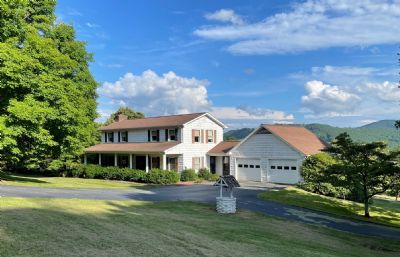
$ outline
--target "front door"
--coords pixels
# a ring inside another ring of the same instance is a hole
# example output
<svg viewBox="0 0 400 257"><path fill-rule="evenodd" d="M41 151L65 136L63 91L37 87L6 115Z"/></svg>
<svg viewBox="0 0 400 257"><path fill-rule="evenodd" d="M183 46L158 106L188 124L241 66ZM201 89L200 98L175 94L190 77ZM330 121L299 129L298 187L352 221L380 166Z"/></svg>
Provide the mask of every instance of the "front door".
<svg viewBox="0 0 400 257"><path fill-rule="evenodd" d="M210 156L210 172L214 174L216 173L216 157L214 156Z"/></svg>
<svg viewBox="0 0 400 257"><path fill-rule="evenodd" d="M230 160L228 156L224 156L223 159L223 175L230 175Z"/></svg>
<svg viewBox="0 0 400 257"><path fill-rule="evenodd" d="M151 169L160 169L160 157L151 157Z"/></svg>
<svg viewBox="0 0 400 257"><path fill-rule="evenodd" d="M136 169L142 170L146 170L146 156L135 156Z"/></svg>

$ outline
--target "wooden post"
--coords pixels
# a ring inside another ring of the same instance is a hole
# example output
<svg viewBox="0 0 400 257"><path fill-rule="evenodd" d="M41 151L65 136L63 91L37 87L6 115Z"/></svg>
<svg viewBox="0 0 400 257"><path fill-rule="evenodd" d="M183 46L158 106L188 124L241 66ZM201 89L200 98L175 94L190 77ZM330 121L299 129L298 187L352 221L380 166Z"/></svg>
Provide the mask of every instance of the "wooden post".
<svg viewBox="0 0 400 257"><path fill-rule="evenodd" d="M146 154L146 170L145 170L147 174L149 171L149 165L148 160L149 156L150 155Z"/></svg>
<svg viewBox="0 0 400 257"><path fill-rule="evenodd" d="M133 165L132 154L129 154L129 168L132 169L133 167Z"/></svg>
<svg viewBox="0 0 400 257"><path fill-rule="evenodd" d="M162 157L162 168L163 170L167 170L167 161L166 154L163 154Z"/></svg>
<svg viewBox="0 0 400 257"><path fill-rule="evenodd" d="M101 157L102 157L100 152L99 154L99 161L98 165L102 166L101 165L102 159Z"/></svg>
<svg viewBox="0 0 400 257"><path fill-rule="evenodd" d="M118 166L118 157L116 153L114 155L114 166Z"/></svg>

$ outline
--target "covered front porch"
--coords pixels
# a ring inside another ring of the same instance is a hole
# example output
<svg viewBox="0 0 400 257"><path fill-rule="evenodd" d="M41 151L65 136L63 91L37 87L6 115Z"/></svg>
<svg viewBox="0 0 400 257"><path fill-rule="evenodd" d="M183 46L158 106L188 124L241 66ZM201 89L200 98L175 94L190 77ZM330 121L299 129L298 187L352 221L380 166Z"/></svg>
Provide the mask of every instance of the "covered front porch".
<svg viewBox="0 0 400 257"><path fill-rule="evenodd" d="M84 164L93 164L100 165L104 167L111 166L116 166L122 168L127 168L143 170L147 172L152 169L156 169L171 170L180 171L178 163L182 156L180 155L173 155L162 153L158 154L152 153L113 153L104 152L100 153L85 153L84 158Z"/></svg>

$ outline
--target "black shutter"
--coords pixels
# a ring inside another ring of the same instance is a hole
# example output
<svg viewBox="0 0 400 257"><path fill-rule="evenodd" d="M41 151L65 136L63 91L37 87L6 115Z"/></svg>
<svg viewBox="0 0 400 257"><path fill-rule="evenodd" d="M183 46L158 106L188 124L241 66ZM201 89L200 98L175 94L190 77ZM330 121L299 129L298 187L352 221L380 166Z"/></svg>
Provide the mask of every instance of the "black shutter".
<svg viewBox="0 0 400 257"><path fill-rule="evenodd" d="M104 133L105 137L105 141L107 144L108 140L108 133L106 132Z"/></svg>
<svg viewBox="0 0 400 257"><path fill-rule="evenodd" d="M122 132L118 131L118 142L121 142L121 133Z"/></svg>
<svg viewBox="0 0 400 257"><path fill-rule="evenodd" d="M165 141L168 141L168 129L165 129Z"/></svg>
<svg viewBox="0 0 400 257"><path fill-rule="evenodd" d="M160 141L160 130L157 130L157 141Z"/></svg>
<svg viewBox="0 0 400 257"><path fill-rule="evenodd" d="M148 142L152 141L150 139L150 130L148 130Z"/></svg>
<svg viewBox="0 0 400 257"><path fill-rule="evenodd" d="M178 128L175 128L175 140L178 141Z"/></svg>

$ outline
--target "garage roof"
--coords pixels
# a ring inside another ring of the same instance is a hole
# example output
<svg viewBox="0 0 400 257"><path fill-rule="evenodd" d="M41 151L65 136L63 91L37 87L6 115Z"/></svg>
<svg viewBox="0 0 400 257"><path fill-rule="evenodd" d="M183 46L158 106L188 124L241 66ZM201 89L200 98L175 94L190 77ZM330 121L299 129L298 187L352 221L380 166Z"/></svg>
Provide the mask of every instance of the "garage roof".
<svg viewBox="0 0 400 257"><path fill-rule="evenodd" d="M172 147L178 144L180 142L151 142L149 143L107 143L99 144L86 148L85 151L86 153L90 153L113 152L124 152L128 153L133 152L140 152L159 153L163 152Z"/></svg>
<svg viewBox="0 0 400 257"><path fill-rule="evenodd" d="M241 141L238 140L232 140L228 141L223 141L218 144L213 148L210 150L209 150L208 154L225 154L227 153L235 146Z"/></svg>
<svg viewBox="0 0 400 257"><path fill-rule="evenodd" d="M315 154L319 152L327 146L327 143L326 143L320 139L313 133L309 130L303 126L297 125L261 125L266 129L275 135L279 137L294 148L306 155L310 155Z"/></svg>

